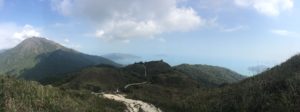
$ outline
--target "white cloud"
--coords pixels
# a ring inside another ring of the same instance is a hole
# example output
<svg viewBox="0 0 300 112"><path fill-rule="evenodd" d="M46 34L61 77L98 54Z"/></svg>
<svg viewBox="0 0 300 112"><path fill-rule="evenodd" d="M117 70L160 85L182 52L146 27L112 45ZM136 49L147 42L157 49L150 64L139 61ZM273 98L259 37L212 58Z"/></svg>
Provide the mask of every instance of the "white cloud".
<svg viewBox="0 0 300 112"><path fill-rule="evenodd" d="M73 0L52 0L52 8L57 11L62 13L64 15L70 15L71 14L71 10L70 12L71 8L71 4L72 6L71 1Z"/></svg>
<svg viewBox="0 0 300 112"><path fill-rule="evenodd" d="M225 28L220 26L221 31L224 32L234 32L242 30L248 28L245 26L240 25L235 27L229 28Z"/></svg>
<svg viewBox="0 0 300 112"><path fill-rule="evenodd" d="M254 66L248 67L248 70L254 74L252 75L256 75L265 71L269 69L269 67L265 65L258 65Z"/></svg>
<svg viewBox="0 0 300 112"><path fill-rule="evenodd" d="M70 40L67 38L65 38L64 41L66 43L70 43Z"/></svg>
<svg viewBox="0 0 300 112"><path fill-rule="evenodd" d="M220 32L226 32L230 33L231 32L235 32L248 29L249 27L244 25L240 25L232 26L228 27L230 26L224 25L223 24L216 22L218 21L218 17L216 17L206 22L206 24L209 24L207 25L213 27L211 28L216 28L220 30Z"/></svg>
<svg viewBox="0 0 300 112"><path fill-rule="evenodd" d="M291 32L287 30L277 29L275 30L271 30L272 33L277 35L286 36L294 34L294 32Z"/></svg>
<svg viewBox="0 0 300 112"><path fill-rule="evenodd" d="M88 21L97 26L94 32L94 36L101 38L108 39L116 39L127 40L133 38L152 38L159 34L166 32L177 31L189 31L194 29L200 26L205 24L206 21L200 17L194 9L189 7L178 7L178 3L183 1L181 0L116 0L52 0L53 9L57 11L66 16L84 19Z"/></svg>
<svg viewBox="0 0 300 112"><path fill-rule="evenodd" d="M38 30L33 27L34 26L29 25L25 25L22 29L21 31L17 32L16 31L13 35L13 38L18 40L21 41L27 38L34 37L39 37L41 36L40 32L36 31Z"/></svg>
<svg viewBox="0 0 300 112"><path fill-rule="evenodd" d="M96 37L103 37L103 36L105 32L102 30L97 30L96 33Z"/></svg>
<svg viewBox="0 0 300 112"><path fill-rule="evenodd" d="M68 38L64 38L66 39L62 39L64 40L60 42L60 44L69 48L76 49L77 50L83 47L79 44L75 43Z"/></svg>
<svg viewBox="0 0 300 112"><path fill-rule="evenodd" d="M38 29L30 25L20 26L17 25L13 23L0 23L0 49L4 49L13 47L20 42L25 39L34 36L41 36Z"/></svg>
<svg viewBox="0 0 300 112"><path fill-rule="evenodd" d="M249 7L253 8L259 12L266 15L271 16L277 16L283 11L290 10L292 9L294 5L293 0L235 0L235 4L242 7Z"/></svg>
<svg viewBox="0 0 300 112"><path fill-rule="evenodd" d="M131 38L136 37L150 37L156 34L160 33L160 26L156 25L158 24L151 21L145 21L139 22L128 20L121 20L119 21L112 21L104 25L101 30L97 30L95 35L98 37L102 38L111 39L122 39L122 40Z"/></svg>

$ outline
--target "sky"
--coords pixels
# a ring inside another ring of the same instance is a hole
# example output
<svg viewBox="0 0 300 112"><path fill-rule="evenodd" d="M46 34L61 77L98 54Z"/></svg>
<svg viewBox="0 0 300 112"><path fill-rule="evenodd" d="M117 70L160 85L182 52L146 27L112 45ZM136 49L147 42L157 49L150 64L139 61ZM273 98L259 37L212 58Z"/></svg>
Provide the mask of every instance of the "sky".
<svg viewBox="0 0 300 112"><path fill-rule="evenodd" d="M158 60L162 59L173 65L177 65L182 63L197 64L206 64L226 67L245 75L253 75L253 71L249 71L249 68L264 66L272 67L283 62L292 56L300 52L300 42L299 23L300 16L299 1L293 0L0 0L0 49L5 49L12 48L23 40L30 37L35 36L43 37L57 42L63 45L88 54L97 55L101 55L109 53L126 53L136 55L142 57L146 60Z"/></svg>

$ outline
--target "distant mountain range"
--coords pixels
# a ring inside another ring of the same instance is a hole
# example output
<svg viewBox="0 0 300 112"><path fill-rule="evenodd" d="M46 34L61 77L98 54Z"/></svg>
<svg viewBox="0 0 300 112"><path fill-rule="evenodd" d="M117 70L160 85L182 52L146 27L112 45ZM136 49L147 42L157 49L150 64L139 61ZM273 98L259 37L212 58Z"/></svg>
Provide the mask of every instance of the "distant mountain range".
<svg viewBox="0 0 300 112"><path fill-rule="evenodd" d="M131 64L135 62L143 61L143 59L141 57L130 54L120 53L112 53L108 54L102 55L102 57L109 59L120 64L126 65Z"/></svg>
<svg viewBox="0 0 300 112"><path fill-rule="evenodd" d="M0 74L9 75L21 78L33 80L41 80L48 77L59 77L64 74L71 72L76 71L85 67L90 66L101 64L105 64L115 66L120 66L120 65L112 61L102 57L89 55L78 52L72 49L67 48L52 41L44 38L33 37L25 40L15 47L11 49L9 49L4 52L0 54Z"/></svg>
<svg viewBox="0 0 300 112"><path fill-rule="evenodd" d="M9 77L0 76L0 105L0 111L76 111L107 111L114 112L123 111L126 107L121 103L95 96L93 93L119 93L126 94L126 98L138 100L153 104L166 112L272 112L300 112L300 55L296 55L285 62L272 68L268 69L257 75L252 77L246 77L226 68L216 66L204 65L199 64L195 65L184 64L172 67L167 63L162 60L158 61L138 62L124 66L118 64L103 57L87 55L62 46L52 41L42 38L31 38L25 40L15 47L0 53L0 73ZM33 81L19 80L11 77L15 77L20 78L39 81L43 84L50 84L46 86L41 85ZM120 54L110 55L116 59L131 57L130 55L122 56Z"/></svg>

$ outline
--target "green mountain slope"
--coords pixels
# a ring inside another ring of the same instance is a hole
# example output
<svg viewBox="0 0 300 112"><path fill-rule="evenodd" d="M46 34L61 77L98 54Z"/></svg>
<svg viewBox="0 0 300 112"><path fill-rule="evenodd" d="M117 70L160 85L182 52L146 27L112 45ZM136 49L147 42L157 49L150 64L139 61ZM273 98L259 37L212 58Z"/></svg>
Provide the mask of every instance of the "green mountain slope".
<svg viewBox="0 0 300 112"><path fill-rule="evenodd" d="M212 112L213 111L234 112L283 112L296 112L300 111L300 55L296 55L287 61L275 67L256 76L246 79L239 83L231 85L221 88L210 91L195 94L184 101L183 100L184 104L193 104L184 109L191 112L206 111Z"/></svg>
<svg viewBox="0 0 300 112"><path fill-rule="evenodd" d="M11 112L119 112L123 111L126 107L121 103L116 102L109 100L97 97L89 92L79 91L66 91L50 86L42 86L36 82L21 80L14 79L0 76L0 111Z"/></svg>
<svg viewBox="0 0 300 112"><path fill-rule="evenodd" d="M22 78L33 80L42 80L48 77L54 77L86 67L98 64L106 64L115 66L119 66L119 65L107 59L97 56L93 56L84 54L62 46L52 41L48 40L44 38L39 38L35 37L31 38L25 40L15 47L4 52L0 54L0 74L6 74L11 75Z"/></svg>
<svg viewBox="0 0 300 112"><path fill-rule="evenodd" d="M226 68L216 66L202 65L193 65L183 64L181 65L175 66L175 69L184 73L190 76L194 79L198 81L203 82L210 85L220 85L226 83L232 83L237 82L241 80L247 78L233 71Z"/></svg>
<svg viewBox="0 0 300 112"><path fill-rule="evenodd" d="M63 88L66 88L80 90L84 89L89 90L96 92L109 91L113 91L119 88L121 88L127 83L127 79L125 77L121 72L121 71L116 68L112 67L106 67L100 66L102 67L93 67L87 68L77 72L69 74L66 78L56 83L55 85L59 85Z"/></svg>
<svg viewBox="0 0 300 112"><path fill-rule="evenodd" d="M141 100L156 105L164 111L180 112L184 111L183 104L185 103L180 103L189 96L195 94L200 91L204 91L212 87L219 87L208 84L204 81L199 81L194 79L190 75L180 71L166 63L162 61L152 61L143 63L143 62L132 64L122 68L117 68L109 66L103 66L101 65L84 69L78 72L71 73L67 77L62 80L55 83L56 86L66 89L85 90L89 90L97 92L112 92L118 90L128 95L129 98ZM137 83L142 83L142 84L131 86L126 89L124 87L129 84L135 84Z"/></svg>
<svg viewBox="0 0 300 112"><path fill-rule="evenodd" d="M87 90L98 92L114 92L118 90L128 95L127 97L144 101L151 103L159 107L165 111L176 111L176 102L187 94L193 92L193 89L206 88L206 86L199 83L188 76L180 72L174 70L171 66L166 63L162 61L151 61L153 62L140 63L136 63L123 68L117 68L106 66L99 66L87 68L75 73L69 74L69 76L63 80L55 83L54 85L64 89ZM141 82L145 82L147 83L128 87L126 90L124 87L129 84L143 83ZM147 74L145 77L145 68L146 67Z"/></svg>
<svg viewBox="0 0 300 112"><path fill-rule="evenodd" d="M144 63L138 63L119 69L113 68L108 70L112 70L117 74L123 74L123 78L119 78L121 83L111 88L117 88L127 83L131 83L147 81L148 83L134 86L124 90L123 91L129 98L141 100L155 105L164 111L179 112L185 111L192 112L255 112L296 112L300 111L299 104L300 106L300 55L296 55L287 61L256 76L247 78L241 81L234 83L216 87L213 88L205 83L202 83L194 78L178 69L177 67L173 68L161 61L148 62ZM147 76L145 77L144 70L147 69ZM104 82L99 80L95 83ZM95 69L103 69L102 67ZM84 79L83 77L77 79ZM130 81L127 79L134 79ZM88 80L84 81L88 83ZM98 78L104 77L102 76Z"/></svg>
<svg viewBox="0 0 300 112"><path fill-rule="evenodd" d="M149 82L149 84L156 84L162 86L179 88L190 87L195 87L199 86L206 87L194 80L185 74L174 70L171 66L166 63L162 61L153 61L151 62L141 63L137 63L127 66L123 68L117 68L109 66L103 66L101 65L87 68L80 71L69 74L63 80L56 82L56 85L61 85L65 87L73 88L78 89L87 89L92 86L98 90L104 91L109 90L123 89L126 84L135 83L145 82ZM145 67L146 69L146 76L145 73Z"/></svg>

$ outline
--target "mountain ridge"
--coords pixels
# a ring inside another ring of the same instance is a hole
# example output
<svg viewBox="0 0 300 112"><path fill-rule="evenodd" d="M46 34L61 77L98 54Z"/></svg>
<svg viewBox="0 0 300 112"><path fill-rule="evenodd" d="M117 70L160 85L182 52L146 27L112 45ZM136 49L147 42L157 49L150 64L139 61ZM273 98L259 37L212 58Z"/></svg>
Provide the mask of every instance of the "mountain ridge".
<svg viewBox="0 0 300 112"><path fill-rule="evenodd" d="M195 65L187 64L183 64L173 67L176 69L190 76L194 79L199 81L203 81L209 84L214 85L219 85L229 83L234 83L242 80L246 78L246 76L244 76L227 68L216 66L207 65L199 64L193 64Z"/></svg>
<svg viewBox="0 0 300 112"><path fill-rule="evenodd" d="M32 80L40 80L44 78L54 76L58 76L68 72L75 71L82 68L89 66L100 64L106 64L114 66L120 66L120 65L112 61L105 58L99 56L95 56L84 54L69 48L67 48L53 41L44 38L35 37L26 39L19 44L15 47L4 52L0 54L0 74L11 75L21 78L24 78Z"/></svg>

